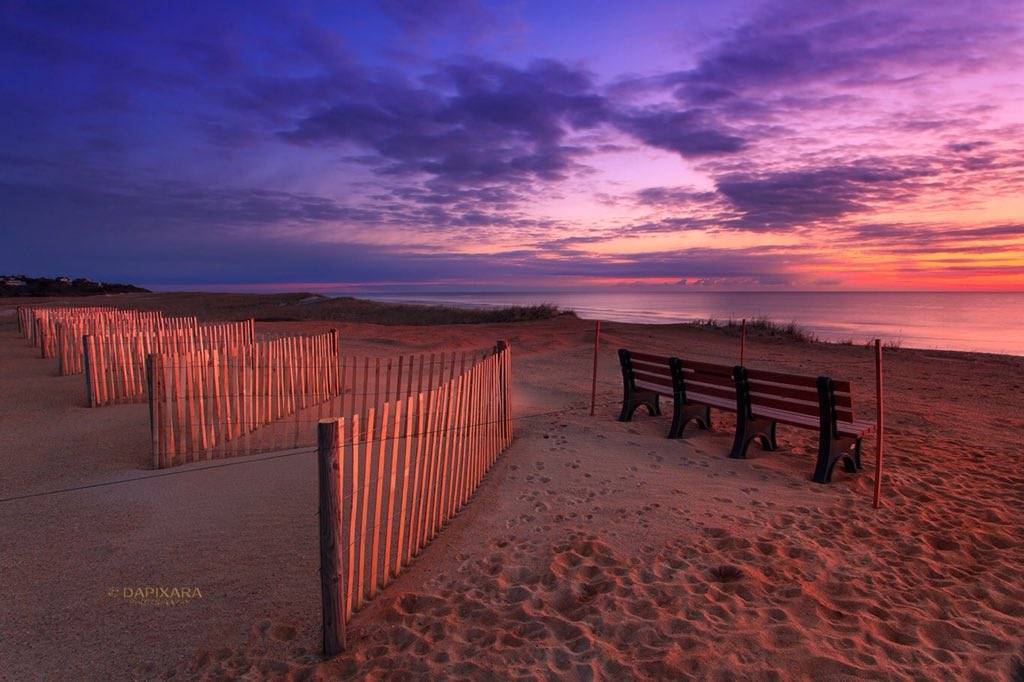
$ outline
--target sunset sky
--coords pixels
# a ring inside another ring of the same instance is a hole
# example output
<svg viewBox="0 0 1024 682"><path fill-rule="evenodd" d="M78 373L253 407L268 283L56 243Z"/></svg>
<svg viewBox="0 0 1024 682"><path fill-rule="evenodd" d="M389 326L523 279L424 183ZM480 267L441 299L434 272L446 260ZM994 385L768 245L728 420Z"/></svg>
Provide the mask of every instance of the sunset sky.
<svg viewBox="0 0 1024 682"><path fill-rule="evenodd" d="M41 2L0 0L0 273L61 274L160 286L326 290L507 289L628 285L730 289L1024 289L1024 2L500 2L261 3Z"/></svg>

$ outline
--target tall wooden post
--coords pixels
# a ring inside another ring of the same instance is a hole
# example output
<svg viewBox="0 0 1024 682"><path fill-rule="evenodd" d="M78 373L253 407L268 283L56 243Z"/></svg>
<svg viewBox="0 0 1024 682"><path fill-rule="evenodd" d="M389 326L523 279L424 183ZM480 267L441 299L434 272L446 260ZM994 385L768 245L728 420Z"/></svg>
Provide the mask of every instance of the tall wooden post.
<svg viewBox="0 0 1024 682"><path fill-rule="evenodd" d="M875 348L876 388L876 454L874 496L873 507L877 510L880 506L880 500L883 458L884 436L883 437L884 423L883 396L883 376L881 343L880 339L875 339Z"/></svg>
<svg viewBox="0 0 1024 682"><path fill-rule="evenodd" d="M343 600L345 592L345 577L340 556L343 546L341 521L341 452L344 435L344 420L340 419L320 420L318 427L319 522L320 552L320 569L322 600L323 649L326 656L333 656L341 652L346 647L346 614Z"/></svg>
<svg viewBox="0 0 1024 682"><path fill-rule="evenodd" d="M745 357L746 331L746 320L747 319L743 318L741 324L741 335L740 358L740 365L744 365Z"/></svg>
<svg viewBox="0 0 1024 682"><path fill-rule="evenodd" d="M600 320L595 320L595 327L594 345L593 356L592 379L592 386L590 410L590 416L595 415L596 397L597 371L598 367L598 356L600 337Z"/></svg>
<svg viewBox="0 0 1024 682"><path fill-rule="evenodd" d="M83 335L82 340L83 372L85 377L86 397L86 407L94 407L93 398L93 389L88 346L88 337Z"/></svg>
<svg viewBox="0 0 1024 682"><path fill-rule="evenodd" d="M157 398L154 391L154 354L149 354L145 356L145 369L151 431L151 441L154 465L154 469L159 468L160 461L159 454L159 445L156 406L156 402Z"/></svg>

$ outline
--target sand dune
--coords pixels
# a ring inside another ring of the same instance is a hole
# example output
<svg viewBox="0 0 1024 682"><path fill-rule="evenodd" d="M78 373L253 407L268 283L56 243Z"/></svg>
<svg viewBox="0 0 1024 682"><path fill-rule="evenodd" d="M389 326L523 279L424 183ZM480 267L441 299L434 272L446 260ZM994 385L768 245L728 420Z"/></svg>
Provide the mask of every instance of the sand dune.
<svg viewBox="0 0 1024 682"><path fill-rule="evenodd" d="M512 342L518 436L467 507L413 565L351 623L349 652L326 662L320 658L316 531L315 463L311 456L247 458L224 468L190 467L176 475L0 504L5 636L0 642L3 676L102 678L505 678L609 679L750 678L845 678L1019 679L1024 672L1024 461L1020 402L1006 399L1006 390L1024 389L1024 362L1019 358L902 350L888 356L890 452L884 509L870 509L872 448L862 474L836 473L833 485L821 486L808 481L815 444L808 433L782 428L779 452L728 460L731 420L717 415L714 433L688 432L682 442L665 440L667 417L617 423L618 373L613 351L618 344L648 344L701 358L732 361L736 339L714 331L607 324L598 416L588 417L590 323L561 319L526 324L423 328L338 324L353 351L383 353L454 346L470 348L503 336ZM148 460L144 406L81 409L77 383L47 375L47 363L33 358L8 328L0 341L3 497L144 475ZM858 403L871 413L872 355L860 347L804 345L752 340L752 363L807 372L829 371L853 381ZM108 596L111 586L154 583L197 584L204 597L178 606L144 606ZM263 329L317 329L316 323L276 323Z"/></svg>

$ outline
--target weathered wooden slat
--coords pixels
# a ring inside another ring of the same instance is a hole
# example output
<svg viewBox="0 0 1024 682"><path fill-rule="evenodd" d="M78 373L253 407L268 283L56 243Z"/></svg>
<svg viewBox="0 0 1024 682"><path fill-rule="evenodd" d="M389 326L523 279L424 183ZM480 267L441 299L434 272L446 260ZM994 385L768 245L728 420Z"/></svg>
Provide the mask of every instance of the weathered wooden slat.
<svg viewBox="0 0 1024 682"><path fill-rule="evenodd" d="M372 598L379 588L379 564L381 557L381 542L388 516L384 503L384 485L386 454L388 450L389 418L390 403L386 402L381 407L379 440L374 468L375 476L375 483L373 501L374 530L372 536L372 544L370 556L370 570L368 590L368 597Z"/></svg>
<svg viewBox="0 0 1024 682"><path fill-rule="evenodd" d="M670 375L657 375L639 371L634 371L633 376L635 381L648 383L660 386L664 386L670 389L673 387L672 380Z"/></svg>
<svg viewBox="0 0 1024 682"><path fill-rule="evenodd" d="M731 379L733 367L714 363L709 363L683 358L679 359L684 370L706 374L714 376L722 376Z"/></svg>
<svg viewBox="0 0 1024 682"><path fill-rule="evenodd" d="M748 379L787 385L817 388L817 378L808 376L782 373L764 370L747 368ZM846 381L833 380L834 390L841 393L850 393L850 383Z"/></svg>
<svg viewBox="0 0 1024 682"><path fill-rule="evenodd" d="M662 356L646 353L630 351L630 359L651 363L668 366L669 356Z"/></svg>

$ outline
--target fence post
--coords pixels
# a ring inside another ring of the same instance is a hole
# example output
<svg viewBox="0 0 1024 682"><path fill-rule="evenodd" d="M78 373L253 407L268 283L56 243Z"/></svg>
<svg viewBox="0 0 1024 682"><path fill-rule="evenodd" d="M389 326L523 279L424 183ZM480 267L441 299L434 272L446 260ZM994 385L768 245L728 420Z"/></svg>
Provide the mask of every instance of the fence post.
<svg viewBox="0 0 1024 682"><path fill-rule="evenodd" d="M343 548L341 521L341 449L343 441L344 419L325 419L318 422L319 525L320 549L320 570L322 601L323 650L326 656L334 656L346 648L346 615L343 599L345 592L345 578L340 553Z"/></svg>
<svg viewBox="0 0 1024 682"><path fill-rule="evenodd" d="M597 372L598 368L598 356L600 337L600 320L595 320L595 331L593 357L592 378L592 385L590 411L590 416L594 416L595 412L596 400Z"/></svg>
<svg viewBox="0 0 1024 682"><path fill-rule="evenodd" d="M86 398L86 407L94 407L92 398L93 392L92 382L91 378L87 336L82 336L83 371L85 376Z"/></svg>
<svg viewBox="0 0 1024 682"><path fill-rule="evenodd" d="M510 363L507 362L510 354L510 346L506 340L499 340L496 345L496 349L499 355L497 359L498 384L500 412L496 417L500 417L500 432L504 438L510 439L511 435L509 430L511 425L510 419L511 415L510 397L511 389Z"/></svg>
<svg viewBox="0 0 1024 682"><path fill-rule="evenodd" d="M743 318L741 324L741 335L740 358L740 366L744 365L745 357L746 333L746 320L747 319Z"/></svg>
<svg viewBox="0 0 1024 682"><path fill-rule="evenodd" d="M151 438L154 468L160 469L159 442L158 434L159 430L157 423L156 402L154 387L154 354L147 354L145 357L145 370L148 401L151 431Z"/></svg>
<svg viewBox="0 0 1024 682"><path fill-rule="evenodd" d="M884 438L883 437L884 421L883 398L883 378L881 340L876 338L875 343L876 389L876 464L873 507L877 510L880 506L881 481L882 475Z"/></svg>

